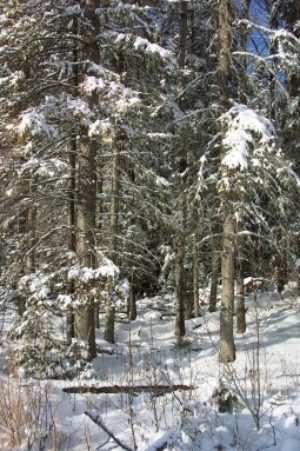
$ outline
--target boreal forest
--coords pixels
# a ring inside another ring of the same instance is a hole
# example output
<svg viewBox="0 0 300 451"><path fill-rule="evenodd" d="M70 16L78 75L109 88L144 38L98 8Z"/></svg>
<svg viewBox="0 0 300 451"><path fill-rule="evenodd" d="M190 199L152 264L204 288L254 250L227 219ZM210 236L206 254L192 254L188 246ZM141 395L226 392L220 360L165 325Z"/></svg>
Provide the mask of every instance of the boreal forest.
<svg viewBox="0 0 300 451"><path fill-rule="evenodd" d="M107 451L111 450L178 451L300 451L300 0L0 0L0 450Z"/></svg>

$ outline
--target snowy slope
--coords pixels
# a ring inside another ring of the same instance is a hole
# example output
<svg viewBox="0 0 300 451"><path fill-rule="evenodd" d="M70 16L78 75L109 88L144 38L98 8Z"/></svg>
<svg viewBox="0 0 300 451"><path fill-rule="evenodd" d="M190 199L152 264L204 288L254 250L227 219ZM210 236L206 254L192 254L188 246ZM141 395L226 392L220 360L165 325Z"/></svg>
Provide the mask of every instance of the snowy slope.
<svg viewBox="0 0 300 451"><path fill-rule="evenodd" d="M98 332L98 342L102 348L113 353L101 353L89 369L74 381L42 381L42 390L48 389L47 409L51 414L53 426L44 441L44 449L55 449L72 451L123 449L84 413L88 412L94 417L99 416L103 425L127 448L152 451L160 449L179 450L245 450L300 451L300 355L298 351L300 343L300 310L299 298L293 297L293 289L285 290L282 300L275 292L258 294L256 304L252 295L247 298L248 310L247 315L248 329L245 335L236 335L237 358L235 363L226 367L219 365L217 356L218 344L218 313L206 313L201 317L187 321L187 333L185 346L181 348L176 347L174 333L173 299L169 296L142 299L138 303L138 319L130 324L119 314L116 330L116 345L109 345L102 339L103 329ZM63 387L80 386L105 386L120 385L134 387L138 385L171 385L176 384L192 385L194 389L190 391L178 391L163 395L147 393L132 393L70 394L62 392ZM220 380L235 396L232 414L219 412L214 392L220 385ZM3 449L12 449L8 442L2 441ZM24 441L24 447L15 449L29 449Z"/></svg>

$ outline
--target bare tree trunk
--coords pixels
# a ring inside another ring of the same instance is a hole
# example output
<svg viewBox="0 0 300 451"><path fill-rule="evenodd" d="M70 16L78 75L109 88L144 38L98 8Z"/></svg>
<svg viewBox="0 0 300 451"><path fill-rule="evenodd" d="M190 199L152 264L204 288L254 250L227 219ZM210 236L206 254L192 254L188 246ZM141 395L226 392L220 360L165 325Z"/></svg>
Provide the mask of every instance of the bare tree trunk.
<svg viewBox="0 0 300 451"><path fill-rule="evenodd" d="M244 273L243 268L243 262L240 258L239 264L240 268L239 273L237 280L237 297L236 320L236 332L242 334L246 332L246 317L245 296L245 292L243 278ZM239 92L240 101L245 103L245 95L247 92L247 56L241 58L241 74L239 86L240 94ZM249 20L249 13L251 0L243 0L243 19ZM248 33L246 30L241 36L241 51L247 52L247 47ZM242 245L240 237L238 243L239 247Z"/></svg>
<svg viewBox="0 0 300 451"><path fill-rule="evenodd" d="M230 217L225 219L223 230L223 249L221 265L222 265L222 297L220 317L220 361L224 363L235 361L235 350L233 332L234 295L234 225L233 221Z"/></svg>
<svg viewBox="0 0 300 451"><path fill-rule="evenodd" d="M213 243L211 262L211 281L209 301L209 312L215 312L216 310L217 301L218 287L219 280L220 264L220 244L219 239L215 239Z"/></svg>
<svg viewBox="0 0 300 451"><path fill-rule="evenodd" d="M100 327L100 308L98 304L94 306L94 321L95 329L99 329Z"/></svg>
<svg viewBox="0 0 300 451"><path fill-rule="evenodd" d="M198 251L198 237L196 233L196 229L194 229L193 246L193 298L194 312L194 316L195 318L200 316L199 295L199 272Z"/></svg>
<svg viewBox="0 0 300 451"><path fill-rule="evenodd" d="M247 64L247 56L240 56L239 77L239 83L238 87L239 93L239 99L241 103L247 104L248 81ZM246 29L240 34L240 52L247 52L248 39L249 35L249 31ZM242 18L245 20L249 20L249 16L250 6L251 0L242 0L242 5L243 9L242 14Z"/></svg>
<svg viewBox="0 0 300 451"><path fill-rule="evenodd" d="M81 142L79 154L79 166L78 170L79 174L78 193L78 204L77 225L78 233L76 245L81 264L91 268L95 268L95 256L94 252L95 242L94 236L95 224L96 198L96 174L95 165L96 147L95 143L87 142L88 143ZM75 312L75 333L77 338L88 342L90 358L96 357L95 335L94 312L94 298L89 293L85 293L88 301L86 306L80 309Z"/></svg>
<svg viewBox="0 0 300 451"><path fill-rule="evenodd" d="M198 243L199 215L199 202L195 199L193 203L192 218L193 240L192 252L193 254L192 260L193 282L193 305L194 317L200 317L199 292L199 266ZM193 156L193 173L194 183L197 183L198 178L199 164L199 158L197 152L194 151Z"/></svg>
<svg viewBox="0 0 300 451"><path fill-rule="evenodd" d="M117 264L117 235L119 227L119 198L120 194L119 173L119 142L115 142L113 151L112 172L111 198L110 235L110 252L112 260ZM111 343L115 342L114 336L115 320L115 307L113 306L111 301L108 301L108 305L106 307L106 324L104 336L105 340Z"/></svg>
<svg viewBox="0 0 300 451"><path fill-rule="evenodd" d="M110 221L110 252L113 259L115 260L116 255L112 255L117 251L117 235L119 227L119 207L120 185L119 179L120 175L120 171L119 167L120 163L120 159L119 142L115 142L113 151L112 172L112 179L111 192L112 200L111 198Z"/></svg>
<svg viewBox="0 0 300 451"><path fill-rule="evenodd" d="M246 332L246 315L245 300L245 296L243 283L243 279L244 278L240 277L237 282L237 313L236 311L237 323L236 328L237 332L242 334Z"/></svg>
<svg viewBox="0 0 300 451"><path fill-rule="evenodd" d="M187 295L185 281L185 272L184 268L186 253L186 228L187 206L186 192L187 176L187 152L186 131L184 125L181 130L181 137L179 163L179 215L180 213L179 229L176 246L176 258L175 262L176 266L175 273L176 288L175 327L175 335L180 342L181 337L185 335L185 321L184 312ZM186 55L187 27L187 1L180 1L180 46L178 59L181 72L180 90L182 90L184 83L183 71L185 66Z"/></svg>
<svg viewBox="0 0 300 451"><path fill-rule="evenodd" d="M115 308L112 304L108 304L106 307L106 323L104 335L104 339L108 342L113 344L115 341L114 331L115 323Z"/></svg>
<svg viewBox="0 0 300 451"><path fill-rule="evenodd" d="M136 320L137 316L136 301L134 284L134 280L132 276L132 279L129 290L128 301L127 301L128 319L132 321Z"/></svg>
<svg viewBox="0 0 300 451"><path fill-rule="evenodd" d="M67 239L68 241L68 250L72 252L76 252L76 241L75 228L76 224L75 211L75 200L76 178L76 156L77 148L75 138L72 143L72 146L69 152L69 161L70 171L69 175L68 198L68 215L67 219L68 231ZM71 344L72 340L75 336L74 321L74 312L72 306L68 307L66 323L67 321L67 327L66 334L68 343ZM67 291L70 296L74 295L75 289L74 281L68 281Z"/></svg>
<svg viewBox="0 0 300 451"><path fill-rule="evenodd" d="M119 264L118 253L118 247L119 243L118 241L119 223L120 201L119 203L120 195L120 147L123 137L119 130L119 132L115 140L113 149L113 153L111 175L111 193L110 216L110 226L109 245L110 257L117 265ZM111 343L115 342L114 332L115 328L115 307L113 304L112 300L108 300L105 310L106 312L106 321L104 335L104 339ZM118 56L118 72L121 73L124 71L124 60L123 55L121 52Z"/></svg>
<svg viewBox="0 0 300 451"><path fill-rule="evenodd" d="M68 198L67 226L68 226L67 232L68 250L71 252L76 252L76 210L75 206L76 198L75 200L76 186L76 165L77 145L76 138L75 135L72 139L71 146L69 150L68 160L69 164ZM67 341L70 345L75 336L74 315L73 307L69 305L66 320L66 335ZM73 85L76 91L78 91L79 81L79 77L78 62L79 58L78 51L78 44L75 42L72 54L73 58L73 75L74 73ZM70 296L73 296L75 292L75 286L74 281L69 281L67 287L67 291ZM72 31L75 37L78 35L78 21L77 17L74 17Z"/></svg>
<svg viewBox="0 0 300 451"><path fill-rule="evenodd" d="M15 260L13 265L12 272L13 275L12 280L12 288L17 290L17 281L24 275L26 268L23 263L19 255ZM19 233L24 237L27 233L27 226L28 222L27 217L27 209L22 209L19 214L18 221L18 225ZM21 293L17 291L17 295L15 300L17 305L19 316L23 316L26 309L26 300L25 296Z"/></svg>
<svg viewBox="0 0 300 451"><path fill-rule="evenodd" d="M233 331L234 293L234 234L235 230L231 200L223 194L222 204L223 228L222 256L221 263L222 285L222 294L220 318L220 349L219 356L220 362L227 363L235 360L235 351ZM229 9L228 0L219 0L219 41L220 49L218 70L219 74L220 95L222 108L226 111L229 106L229 75L231 64L230 51L231 53L231 41ZM227 176L227 172L226 168L222 168L222 177Z"/></svg>
<svg viewBox="0 0 300 451"><path fill-rule="evenodd" d="M131 276L127 277L130 278L129 290L129 294L127 298L127 313L128 319L133 321L136 320L137 316L136 299L136 280L135 273L136 269L132 269ZM134 167L131 167L128 172L128 174L130 178L131 183L134 185L136 180L135 171ZM135 218L136 217L132 216L131 221L131 225L134 226L135 222Z"/></svg>
<svg viewBox="0 0 300 451"><path fill-rule="evenodd" d="M77 221L78 235L76 244L79 257L82 265L95 269L95 240L94 233L96 225L96 181L97 183L95 162L98 143L87 138L81 140L78 159L78 171L79 175L78 192L78 210ZM78 338L88 343L89 356L90 360L96 356L95 330L94 301L93 294L85 293L87 301L82 308L75 311L75 333ZM92 40L91 38L86 46L86 59L98 65L100 61L100 52L96 37L99 33L99 19L96 13L96 9L100 6L99 0L85 0L85 17L90 20L94 35Z"/></svg>

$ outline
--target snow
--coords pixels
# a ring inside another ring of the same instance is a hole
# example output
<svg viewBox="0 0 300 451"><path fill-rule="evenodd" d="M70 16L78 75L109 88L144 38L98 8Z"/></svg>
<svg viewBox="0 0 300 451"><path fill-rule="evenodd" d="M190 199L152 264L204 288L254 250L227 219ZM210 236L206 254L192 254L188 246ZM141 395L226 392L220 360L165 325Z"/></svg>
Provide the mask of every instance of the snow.
<svg viewBox="0 0 300 451"><path fill-rule="evenodd" d="M102 78L98 78L94 76L86 76L84 81L83 84L82 89L85 93L89 94L93 94L95 91L98 92L106 87L106 83L105 82Z"/></svg>
<svg viewBox="0 0 300 451"><path fill-rule="evenodd" d="M134 96L132 97L130 97L130 92L128 96L126 92L125 93L124 97L123 97L116 102L116 109L118 112L119 113L124 113L131 108L135 108L137 106L141 104L140 100L139 98Z"/></svg>
<svg viewBox="0 0 300 451"><path fill-rule="evenodd" d="M103 135L107 133L111 130L112 126L112 125L109 119L103 119L101 120L99 119L89 125L89 130L88 135L91 137L96 136Z"/></svg>
<svg viewBox="0 0 300 451"><path fill-rule="evenodd" d="M45 118L44 114L34 110L25 112L21 116L21 120L17 128L18 134L23 135L29 133L33 136L43 134L50 138L52 137L56 137L58 134L57 130L51 125L47 124L46 118Z"/></svg>
<svg viewBox="0 0 300 451"><path fill-rule="evenodd" d="M68 16L80 15L81 11L79 3L73 6L69 6L65 8L65 14Z"/></svg>
<svg viewBox="0 0 300 451"><path fill-rule="evenodd" d="M51 158L47 160L41 159L43 158L30 157L27 162L22 165L18 171L18 174L21 175L28 171L33 173L41 177L56 177L60 174L64 174L67 168L67 164L59 159ZM26 152L26 147L25 150Z"/></svg>
<svg viewBox="0 0 300 451"><path fill-rule="evenodd" d="M10 77L0 77L0 87L8 83L10 79Z"/></svg>
<svg viewBox="0 0 300 451"><path fill-rule="evenodd" d="M249 162L251 158L251 149L265 145L271 145L275 135L275 131L272 123L263 116L250 109L244 105L239 104L234 106L226 113L221 116L220 120L227 129L224 136L222 143L225 149L225 154L222 160L222 165L226 166L231 169L238 169L245 172L249 167ZM257 167L261 164L256 157L252 166Z"/></svg>
<svg viewBox="0 0 300 451"><path fill-rule="evenodd" d="M152 43L150 43L147 39L139 37L135 40L134 44L134 48L137 49L141 48L146 51L146 53L158 54L162 59L166 59L171 58L173 57L171 52L156 44Z"/></svg>
<svg viewBox="0 0 300 451"><path fill-rule="evenodd" d="M247 170L248 166L248 160L249 144L252 140L251 135L243 130L231 130L226 133L225 139L224 137L223 141L223 145L231 150L226 153L226 154L222 161L222 164L230 168L240 168L240 170Z"/></svg>
<svg viewBox="0 0 300 451"><path fill-rule="evenodd" d="M155 181L158 186L163 187L170 187L171 185L165 178L160 176L156 176L156 177Z"/></svg>
<svg viewBox="0 0 300 451"><path fill-rule="evenodd" d="M7 15L5 14L0 14L0 24L4 24L7 20Z"/></svg>
<svg viewBox="0 0 300 451"><path fill-rule="evenodd" d="M162 139L173 139L174 135L170 133L157 132L153 132L151 133L147 133L147 136L152 139L157 139L155 138Z"/></svg>
<svg viewBox="0 0 300 451"><path fill-rule="evenodd" d="M219 314L203 312L203 316L186 321L187 335L187 345L181 349L175 346L174 317L168 315L174 311L174 298L168 294L138 300L138 319L130 323L125 322L123 313L117 313L116 342L113 346L102 339L104 321L102 317L101 329L97 331L97 344L112 354L100 353L88 368L72 380L58 380L37 382L27 380L25 386L47 391L48 407L55 424L54 430L61 450L83 451L89 449L95 449L108 440L108 435L85 415L86 411L95 417L99 416L103 424L125 445L133 448L133 433L139 450L154 451L168 442L168 449L175 451L211 451L215 449L230 451L267 449L271 451L300 451L300 425L299 353L300 337L299 327L300 317L299 302L290 283L281 299L274 291L257 293L258 310L253 302L254 296L250 293L246 299L248 328L245 335L236 335L237 360L232 365L222 367L218 362L217 350L218 346ZM191 384L196 388L191 392L178 392L155 397L148 393L130 395L124 394L69 394L61 392L64 387L89 385L98 386L126 385L131 384ZM253 392L253 384L257 382L253 359L257 334L257 315L259 315L260 333L260 378L261 386L260 431L256 429L252 415L244 400L248 400L250 408L258 399ZM239 388L238 401L232 413L219 413L213 395L221 378L229 389L235 389L234 379ZM73 276L89 280L95 276L94 271L113 277L117 269L108 261L96 269L73 267L68 270ZM46 280L41 274L40 278L24 277L24 285L29 284L31 291L41 291ZM110 439L100 450L123 450ZM119 282L127 292L129 287L128 280ZM67 295L59 297L62 302L73 302ZM51 442L47 439L45 449L51 451ZM24 441L23 451L27 449Z"/></svg>
<svg viewBox="0 0 300 451"><path fill-rule="evenodd" d="M161 59L165 60L171 63L175 63L174 57L171 51L164 48L157 44L155 44L151 42L144 38L138 37L133 41L133 46L135 50L142 49L144 52L149 53L154 55L158 55ZM127 39L126 35L119 34L116 39L116 42L122 42L125 38L127 41Z"/></svg>
<svg viewBox="0 0 300 451"><path fill-rule="evenodd" d="M109 259L105 258L103 264L95 269L88 267L78 266L76 265L68 269L68 280L76 280L80 281L84 283L88 283L92 280L95 280L103 278L109 278L109 277L113 278L118 277L120 271L118 267Z"/></svg>
<svg viewBox="0 0 300 451"><path fill-rule="evenodd" d="M112 73L101 66L94 65L90 68L98 73L102 73L104 75L99 78L95 76L86 76L81 86L81 90L86 94L91 96L97 93L106 103L106 108L111 110L114 116L119 116L127 113L129 109L134 109L141 104L138 94L133 90L120 83L119 78Z"/></svg>
<svg viewBox="0 0 300 451"><path fill-rule="evenodd" d="M58 302L65 308L72 306L73 300L72 296L68 295L60 294L59 295L57 298Z"/></svg>
<svg viewBox="0 0 300 451"><path fill-rule="evenodd" d="M67 100L66 104L67 110L71 111L75 117L79 117L83 119L84 123L89 123L90 119L94 116L94 114L91 110L87 102L79 98L75 99L68 97Z"/></svg>

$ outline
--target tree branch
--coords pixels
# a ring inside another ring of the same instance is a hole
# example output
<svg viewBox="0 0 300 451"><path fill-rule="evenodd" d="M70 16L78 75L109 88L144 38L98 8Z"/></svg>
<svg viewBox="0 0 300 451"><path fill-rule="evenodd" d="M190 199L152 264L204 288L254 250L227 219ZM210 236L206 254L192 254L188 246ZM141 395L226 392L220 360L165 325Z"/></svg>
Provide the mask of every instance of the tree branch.
<svg viewBox="0 0 300 451"><path fill-rule="evenodd" d="M95 416L92 414L88 412L84 412L92 421L102 429L103 429L105 433L106 433L123 449L127 451L132 451L134 450L123 443L114 435L112 431L109 430L103 422L100 415L98 414Z"/></svg>

